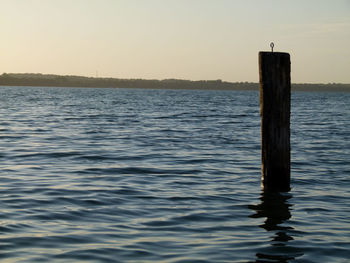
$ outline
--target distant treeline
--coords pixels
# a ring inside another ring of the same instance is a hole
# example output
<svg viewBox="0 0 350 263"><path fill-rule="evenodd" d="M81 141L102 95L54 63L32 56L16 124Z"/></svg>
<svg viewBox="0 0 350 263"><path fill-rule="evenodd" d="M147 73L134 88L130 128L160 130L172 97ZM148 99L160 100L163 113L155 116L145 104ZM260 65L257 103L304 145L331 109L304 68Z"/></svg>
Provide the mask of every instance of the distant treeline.
<svg viewBox="0 0 350 263"><path fill-rule="evenodd" d="M173 79L156 80L136 79L103 78L98 78L78 76L66 76L47 74L36 74L26 73L22 74L8 73L0 74L0 85L5 86L36 86L59 87L83 87L134 88L165 89L185 89L226 90L259 90L259 84L250 82L227 82L220 80L206 80L196 81ZM292 89L300 91L341 91L350 92L350 84L328 83L330 84L292 84Z"/></svg>

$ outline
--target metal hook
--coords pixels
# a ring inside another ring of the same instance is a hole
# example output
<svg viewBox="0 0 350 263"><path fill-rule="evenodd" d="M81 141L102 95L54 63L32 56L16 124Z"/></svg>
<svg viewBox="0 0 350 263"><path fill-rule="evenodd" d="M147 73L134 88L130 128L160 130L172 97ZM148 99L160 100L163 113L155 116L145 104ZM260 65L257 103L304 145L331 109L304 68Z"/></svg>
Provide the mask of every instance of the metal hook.
<svg viewBox="0 0 350 263"><path fill-rule="evenodd" d="M273 52L274 44L273 42L270 43L271 51L272 52Z"/></svg>

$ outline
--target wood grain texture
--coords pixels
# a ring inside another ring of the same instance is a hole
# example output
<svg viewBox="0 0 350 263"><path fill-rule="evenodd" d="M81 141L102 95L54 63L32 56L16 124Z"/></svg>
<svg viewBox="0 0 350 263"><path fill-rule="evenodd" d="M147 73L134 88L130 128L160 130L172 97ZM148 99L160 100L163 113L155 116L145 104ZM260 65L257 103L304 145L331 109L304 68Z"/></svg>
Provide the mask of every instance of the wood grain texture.
<svg viewBox="0 0 350 263"><path fill-rule="evenodd" d="M262 156L262 184L264 189L276 191L290 191L290 132L291 84L290 73L291 69L290 56L288 53L274 52L259 52L260 98L261 132L262 146L261 150Z"/></svg>

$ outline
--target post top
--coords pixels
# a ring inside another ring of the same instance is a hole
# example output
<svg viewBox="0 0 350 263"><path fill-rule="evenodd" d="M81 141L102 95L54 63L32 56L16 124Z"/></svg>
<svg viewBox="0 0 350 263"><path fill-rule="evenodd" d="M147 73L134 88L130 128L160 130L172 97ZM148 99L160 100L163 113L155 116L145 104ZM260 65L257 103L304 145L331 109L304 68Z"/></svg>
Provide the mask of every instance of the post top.
<svg viewBox="0 0 350 263"><path fill-rule="evenodd" d="M290 54L285 52L274 52L260 51L259 54L258 59L259 57L259 61L263 61L267 60L268 61L273 60L274 62L277 58L277 60L290 61Z"/></svg>
<svg viewBox="0 0 350 263"><path fill-rule="evenodd" d="M268 51L260 51L259 54L260 56L260 54L265 56L266 55L277 55L281 56L286 55L290 56L290 54L286 52L278 52L272 51L274 52Z"/></svg>

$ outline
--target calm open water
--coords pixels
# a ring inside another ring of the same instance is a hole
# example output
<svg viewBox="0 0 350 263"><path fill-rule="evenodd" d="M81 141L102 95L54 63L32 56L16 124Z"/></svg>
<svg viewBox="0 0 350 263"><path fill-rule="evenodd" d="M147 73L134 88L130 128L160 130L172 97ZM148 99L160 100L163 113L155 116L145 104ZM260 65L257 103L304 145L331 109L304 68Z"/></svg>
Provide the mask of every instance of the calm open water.
<svg viewBox="0 0 350 263"><path fill-rule="evenodd" d="M350 262L350 93L292 93L292 191L281 194L262 193L260 185L260 125L258 92L117 89L16 87L0 87L0 262L254 262Z"/></svg>

